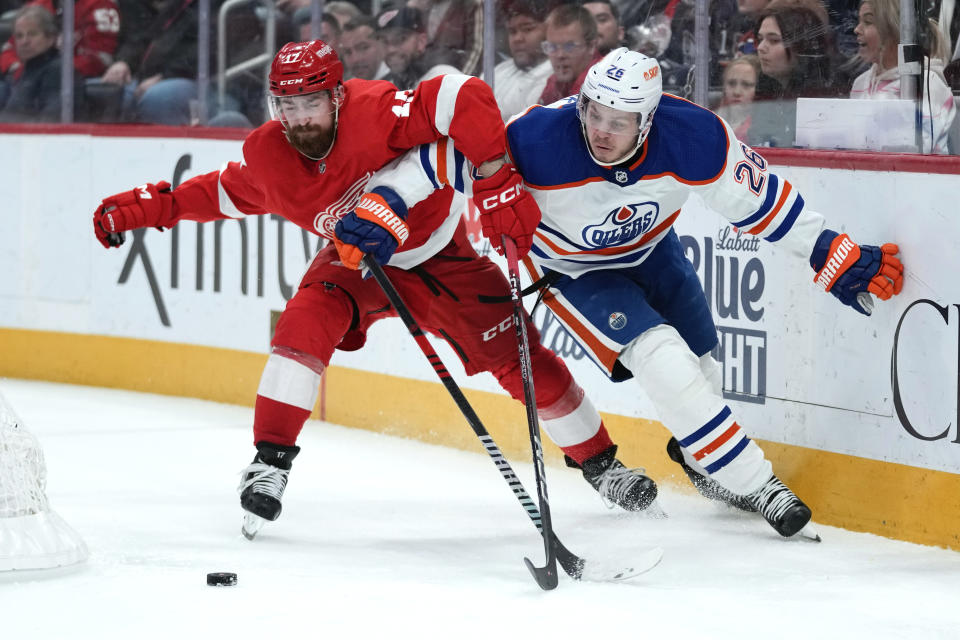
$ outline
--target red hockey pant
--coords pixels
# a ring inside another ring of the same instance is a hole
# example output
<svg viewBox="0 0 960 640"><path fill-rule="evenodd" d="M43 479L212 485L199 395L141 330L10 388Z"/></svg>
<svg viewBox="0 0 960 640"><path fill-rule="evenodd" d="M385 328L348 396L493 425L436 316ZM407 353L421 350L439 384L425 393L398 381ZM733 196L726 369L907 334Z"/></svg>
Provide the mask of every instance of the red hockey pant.
<svg viewBox="0 0 960 640"><path fill-rule="evenodd" d="M501 270L486 257L479 257L461 232L442 252L409 271L390 267L384 269L423 329L446 340L458 354L468 375L488 370L514 399L524 399L510 302L481 302L478 296L507 296L510 288ZM367 329L374 321L396 315L376 281L341 265L332 244L319 252L278 322L273 342L274 355L299 362L289 367L307 368L319 374L328 363L335 348L354 351L363 345ZM598 415L561 360L541 344L538 330L527 317L536 395L542 420L554 422L569 434L562 448L578 463L612 445ZM284 445L293 445L310 412L310 402L293 401L283 395L289 390L268 395L264 388L297 388L283 376L274 382L266 378L275 377L268 362L257 400L254 428L255 443L263 440Z"/></svg>

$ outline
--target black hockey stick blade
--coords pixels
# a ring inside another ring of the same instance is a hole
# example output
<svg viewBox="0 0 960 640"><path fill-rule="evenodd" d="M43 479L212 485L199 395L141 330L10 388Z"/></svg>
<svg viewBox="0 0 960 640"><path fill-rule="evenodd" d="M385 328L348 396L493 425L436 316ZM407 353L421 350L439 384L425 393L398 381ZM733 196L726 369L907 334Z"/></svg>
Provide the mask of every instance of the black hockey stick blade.
<svg viewBox="0 0 960 640"><path fill-rule="evenodd" d="M556 562L548 562L545 567L536 567L529 558L524 557L524 562L530 572L539 586L544 590L551 590L557 588L559 581L558 574L556 570Z"/></svg>

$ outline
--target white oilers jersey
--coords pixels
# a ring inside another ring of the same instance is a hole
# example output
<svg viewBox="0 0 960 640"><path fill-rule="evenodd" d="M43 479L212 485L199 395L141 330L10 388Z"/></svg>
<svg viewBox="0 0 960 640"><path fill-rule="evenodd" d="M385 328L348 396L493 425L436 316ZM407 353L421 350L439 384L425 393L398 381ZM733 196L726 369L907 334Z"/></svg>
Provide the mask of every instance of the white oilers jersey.
<svg viewBox="0 0 960 640"><path fill-rule="evenodd" d="M528 256L540 270L549 269L575 277L591 270L623 268L640 264L675 223L690 193L698 193L708 206L725 216L736 228L772 242L807 259L823 227L824 217L806 208L803 198L789 182L770 171L765 158L737 139L728 125L711 111L666 93L660 101L648 139L632 163L606 167L591 160L583 137L574 97L547 107L537 106L510 121L507 128L508 152L543 213ZM370 187L376 184L392 187L409 205L422 199L434 189L448 184L470 194L471 168L447 140L412 151L375 177Z"/></svg>

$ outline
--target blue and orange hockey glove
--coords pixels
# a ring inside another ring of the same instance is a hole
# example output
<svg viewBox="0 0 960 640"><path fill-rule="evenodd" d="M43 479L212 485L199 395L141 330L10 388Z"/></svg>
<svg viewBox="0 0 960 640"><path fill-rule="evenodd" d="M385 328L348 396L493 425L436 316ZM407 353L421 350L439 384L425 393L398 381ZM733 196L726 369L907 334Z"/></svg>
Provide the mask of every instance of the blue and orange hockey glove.
<svg viewBox="0 0 960 640"><path fill-rule="evenodd" d="M396 193L386 187L377 187L371 192L364 194L354 210L339 220L334 231L334 242L342 264L351 269L358 269L365 254L370 254L379 264L384 265L388 262L393 254L408 238L410 231L405 219L407 215L407 208Z"/></svg>
<svg viewBox="0 0 960 640"><path fill-rule="evenodd" d="M857 245L846 235L827 229L821 233L810 256L810 265L817 273L813 281L846 305L865 315L872 314L874 301L869 294L873 294L882 300L886 300L901 292L903 284L903 265L896 255L900 250L896 244L888 243L881 246Z"/></svg>

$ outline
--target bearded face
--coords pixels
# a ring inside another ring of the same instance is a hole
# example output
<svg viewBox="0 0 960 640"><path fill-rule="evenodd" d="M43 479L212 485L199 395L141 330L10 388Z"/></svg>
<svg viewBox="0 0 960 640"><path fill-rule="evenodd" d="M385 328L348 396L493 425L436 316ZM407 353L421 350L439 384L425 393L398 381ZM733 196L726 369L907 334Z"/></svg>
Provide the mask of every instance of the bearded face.
<svg viewBox="0 0 960 640"><path fill-rule="evenodd" d="M286 130L286 136L291 145L300 153L311 159L320 159L326 156L332 148L336 131L335 122L328 126L317 124L307 124L292 126Z"/></svg>
<svg viewBox="0 0 960 640"><path fill-rule="evenodd" d="M322 91L304 95L271 97L271 110L275 118L283 123L287 139L296 150L307 157L316 160L322 159L330 152L336 135L338 107L342 99L342 91L336 91L335 95L328 91Z"/></svg>

